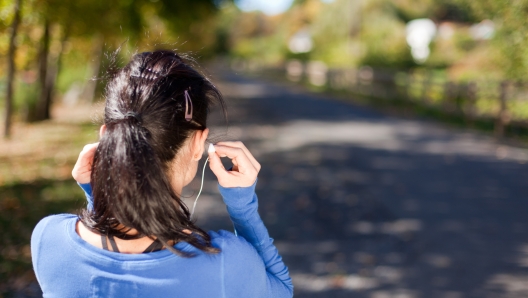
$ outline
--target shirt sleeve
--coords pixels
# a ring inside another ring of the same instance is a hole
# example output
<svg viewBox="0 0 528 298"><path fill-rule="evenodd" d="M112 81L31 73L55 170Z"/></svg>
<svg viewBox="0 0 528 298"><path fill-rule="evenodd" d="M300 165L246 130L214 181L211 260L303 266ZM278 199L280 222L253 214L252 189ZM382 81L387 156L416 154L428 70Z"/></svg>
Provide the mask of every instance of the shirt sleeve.
<svg viewBox="0 0 528 298"><path fill-rule="evenodd" d="M245 187L225 188L219 185L219 189L227 208L230 217L234 225L236 235L242 237L255 248L260 257L264 263L268 277L269 293L274 293L273 297L292 297L293 295L293 286L287 266L285 265L266 228L258 213L258 199L255 191L256 181L251 187ZM276 294L281 292L280 296Z"/></svg>
<svg viewBox="0 0 528 298"><path fill-rule="evenodd" d="M88 211L91 211L93 208L93 197L91 185L90 183L80 184L82 183L77 183L85 193L85 194L87 201L87 207Z"/></svg>

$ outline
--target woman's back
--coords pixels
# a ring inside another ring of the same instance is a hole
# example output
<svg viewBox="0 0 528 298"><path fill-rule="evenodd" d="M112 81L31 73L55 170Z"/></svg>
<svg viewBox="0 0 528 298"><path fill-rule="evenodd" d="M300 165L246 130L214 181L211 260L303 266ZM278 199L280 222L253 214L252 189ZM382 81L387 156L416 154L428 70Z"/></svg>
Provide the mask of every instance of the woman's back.
<svg viewBox="0 0 528 298"><path fill-rule="evenodd" d="M190 258L180 257L167 250L144 254L124 254L107 251L92 246L79 237L75 230L77 216L70 214L48 216L38 224L34 231L32 245L35 271L43 291L46 297L281 297L268 293L264 263L254 248L243 239L227 231L209 232L214 246L220 248L222 252L214 255L205 253L185 243L176 243L176 248L196 255ZM60 275L60 281L56 280Z"/></svg>

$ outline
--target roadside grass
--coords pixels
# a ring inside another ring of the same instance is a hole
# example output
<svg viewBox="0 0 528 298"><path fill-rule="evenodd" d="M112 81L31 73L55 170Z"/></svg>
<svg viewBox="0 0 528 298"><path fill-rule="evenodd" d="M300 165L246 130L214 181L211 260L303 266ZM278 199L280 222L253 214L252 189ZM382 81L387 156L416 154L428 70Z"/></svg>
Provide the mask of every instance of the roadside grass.
<svg viewBox="0 0 528 298"><path fill-rule="evenodd" d="M31 232L38 221L47 215L68 212L75 213L84 206L84 194L71 177L71 171L79 153L85 144L97 142L98 126L93 123L93 115L97 115L97 106L84 105L72 107L57 106L53 111L53 120L29 124L16 122L14 126L11 139L0 139L0 229L1 233L0 238L0 297L8 296L12 293L25 288L35 280L31 264L30 241Z"/></svg>
<svg viewBox="0 0 528 298"><path fill-rule="evenodd" d="M39 220L51 214L70 212L77 212L84 204L82 192L73 180L38 180L30 182L22 182L4 186L0 186L0 229L2 233L0 240L0 295L26 288L35 279L32 269L30 246L30 239L32 231Z"/></svg>

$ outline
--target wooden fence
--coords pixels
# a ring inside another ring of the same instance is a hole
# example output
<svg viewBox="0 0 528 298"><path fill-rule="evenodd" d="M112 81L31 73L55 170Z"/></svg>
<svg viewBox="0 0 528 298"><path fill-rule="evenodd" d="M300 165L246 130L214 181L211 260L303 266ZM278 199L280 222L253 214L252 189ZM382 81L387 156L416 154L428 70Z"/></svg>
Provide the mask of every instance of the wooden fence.
<svg viewBox="0 0 528 298"><path fill-rule="evenodd" d="M449 81L446 77L432 71L419 70L412 72L408 72L378 69L366 66L356 69L329 69L321 62L302 63L298 61L289 61L284 67L276 68L264 68L269 72L287 77L291 81L306 83L328 89L345 91L351 93L386 101L401 101L416 104L440 111L445 114L461 117L469 123L480 121L493 124L496 136L501 137L505 134L508 128L521 128L528 131L528 84L523 82L501 81L480 81L458 82ZM252 67L256 69L263 69L258 67Z"/></svg>

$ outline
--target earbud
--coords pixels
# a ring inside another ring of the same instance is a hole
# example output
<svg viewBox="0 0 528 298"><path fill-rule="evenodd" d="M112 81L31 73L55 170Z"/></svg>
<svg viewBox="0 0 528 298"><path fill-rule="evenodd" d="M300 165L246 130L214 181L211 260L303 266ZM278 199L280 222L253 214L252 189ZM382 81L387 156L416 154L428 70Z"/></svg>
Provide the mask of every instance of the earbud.
<svg viewBox="0 0 528 298"><path fill-rule="evenodd" d="M216 150L213 144L211 143L210 143L208 148L208 152L211 153L215 153L216 151Z"/></svg>

